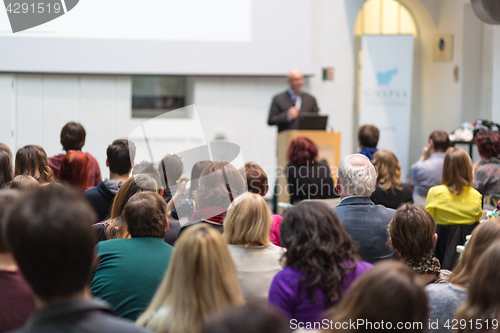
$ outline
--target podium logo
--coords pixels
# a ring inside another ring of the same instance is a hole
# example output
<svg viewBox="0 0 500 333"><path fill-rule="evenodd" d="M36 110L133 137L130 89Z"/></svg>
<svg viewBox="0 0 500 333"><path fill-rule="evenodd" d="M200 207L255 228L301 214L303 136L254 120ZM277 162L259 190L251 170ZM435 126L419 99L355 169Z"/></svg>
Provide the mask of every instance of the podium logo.
<svg viewBox="0 0 500 333"><path fill-rule="evenodd" d="M4 0L5 6L13 33L23 31L38 26L55 19L65 14L72 9L78 4L79 0L43 0L39 1L35 0Z"/></svg>

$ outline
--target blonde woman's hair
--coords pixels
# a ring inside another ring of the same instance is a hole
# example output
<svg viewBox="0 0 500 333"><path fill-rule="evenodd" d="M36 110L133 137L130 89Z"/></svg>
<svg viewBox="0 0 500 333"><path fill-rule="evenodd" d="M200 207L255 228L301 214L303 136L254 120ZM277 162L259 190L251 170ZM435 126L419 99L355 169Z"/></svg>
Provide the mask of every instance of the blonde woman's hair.
<svg viewBox="0 0 500 333"><path fill-rule="evenodd" d="M232 202L228 210L227 215L224 221L224 229L223 236L228 244L232 244L256 246L266 245L270 242L269 237L272 221L271 212L262 196L248 192L242 195Z"/></svg>
<svg viewBox="0 0 500 333"><path fill-rule="evenodd" d="M386 191L391 190L394 192L394 190L402 190L401 181L401 167L397 158L395 154L390 151L386 150L378 150L373 156L372 164L374 165L378 172L377 182L378 182L380 188Z"/></svg>
<svg viewBox="0 0 500 333"><path fill-rule="evenodd" d="M471 159L464 149L456 147L449 147L445 154L443 165L441 184L445 184L452 194L457 196L462 193L464 186L472 186L473 179L472 164Z"/></svg>
<svg viewBox="0 0 500 333"><path fill-rule="evenodd" d="M244 304L236 271L226 243L218 231L207 225L196 225L187 229L177 241L175 250L165 276L146 311L137 319L137 324L156 332L181 333L200 333L211 315L221 310Z"/></svg>

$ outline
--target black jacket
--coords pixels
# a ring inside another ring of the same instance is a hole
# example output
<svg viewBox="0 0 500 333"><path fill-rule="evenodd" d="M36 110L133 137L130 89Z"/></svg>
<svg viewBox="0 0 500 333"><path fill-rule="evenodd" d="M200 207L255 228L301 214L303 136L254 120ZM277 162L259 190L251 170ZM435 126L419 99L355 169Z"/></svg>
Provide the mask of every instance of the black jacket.
<svg viewBox="0 0 500 333"><path fill-rule="evenodd" d="M110 190L102 180L97 186L89 189L84 192L84 197L89 203L92 207L97 215L98 219L93 222L100 222L105 220L108 218L115 195L115 193Z"/></svg>
<svg viewBox="0 0 500 333"><path fill-rule="evenodd" d="M84 333L89 333L93 332L100 333L146 333L150 331L136 325L131 321L117 317L111 314L111 310L104 302L96 300L89 301L81 300L77 300L49 306L36 311L30 318L22 329L14 332L19 333L57 333L61 332Z"/></svg>
<svg viewBox="0 0 500 333"><path fill-rule="evenodd" d="M287 112L290 107L295 106L288 91L286 91L273 97L272 103L268 119L268 125L278 125L278 132L291 129L297 129L299 124L299 119L297 118L291 121L288 121ZM319 109L316 100L312 95L302 92L301 95L301 108L299 113L318 113Z"/></svg>

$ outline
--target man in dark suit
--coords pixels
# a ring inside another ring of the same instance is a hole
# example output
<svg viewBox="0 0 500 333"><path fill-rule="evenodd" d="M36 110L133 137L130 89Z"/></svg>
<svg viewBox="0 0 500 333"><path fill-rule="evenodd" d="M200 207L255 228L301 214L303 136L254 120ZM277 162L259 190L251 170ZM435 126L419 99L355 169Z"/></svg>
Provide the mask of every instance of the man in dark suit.
<svg viewBox="0 0 500 333"><path fill-rule="evenodd" d="M341 202L334 210L342 221L345 228L352 238L359 246L358 251L363 260L373 263L380 260L393 257L394 253L387 244L388 238L388 225L395 213L394 209L387 208L381 205L376 205L369 199L376 187L377 173L374 167L370 161L366 156L359 154L354 154L346 157L340 162L337 174L337 183L336 188L341 196Z"/></svg>
<svg viewBox="0 0 500 333"><path fill-rule="evenodd" d="M302 91L303 81L303 76L301 72L297 70L291 70L288 75L286 80L289 87L286 91L273 97L273 99L269 115L268 122L269 125L278 125L278 132L291 129L297 129L299 124L298 120L298 116L303 113L318 113L319 109L316 100L313 96Z"/></svg>

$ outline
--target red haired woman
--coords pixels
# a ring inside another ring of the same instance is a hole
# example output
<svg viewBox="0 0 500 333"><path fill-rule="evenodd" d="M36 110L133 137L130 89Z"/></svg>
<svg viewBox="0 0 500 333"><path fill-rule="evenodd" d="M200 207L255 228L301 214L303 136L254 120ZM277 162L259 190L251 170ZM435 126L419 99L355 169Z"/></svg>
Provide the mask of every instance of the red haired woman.
<svg viewBox="0 0 500 333"><path fill-rule="evenodd" d="M329 167L326 161L317 161L318 152L314 143L306 137L297 137L291 141L288 151L288 157L289 163L286 168L290 197L290 203L295 204L306 199L318 199L337 198L338 196L334 190L335 188Z"/></svg>
<svg viewBox="0 0 500 333"><path fill-rule="evenodd" d="M84 191L88 189L89 163L89 157L84 153L80 151L74 151L72 150L67 152L62 161L59 172L58 178L60 182L67 183L81 191L82 195Z"/></svg>

